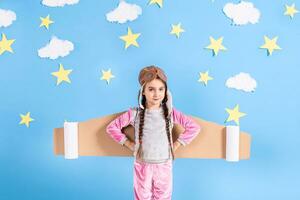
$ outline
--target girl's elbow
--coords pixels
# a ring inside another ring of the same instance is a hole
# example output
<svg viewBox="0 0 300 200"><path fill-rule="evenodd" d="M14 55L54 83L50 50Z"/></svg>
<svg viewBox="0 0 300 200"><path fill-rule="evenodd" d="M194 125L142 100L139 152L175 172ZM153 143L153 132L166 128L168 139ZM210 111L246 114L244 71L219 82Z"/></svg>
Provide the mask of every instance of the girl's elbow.
<svg viewBox="0 0 300 200"><path fill-rule="evenodd" d="M106 125L106 133L110 135L111 135L112 131L113 128L111 124L110 123L107 127Z"/></svg>
<svg viewBox="0 0 300 200"><path fill-rule="evenodd" d="M196 136L197 135L201 132L201 127L198 123L194 123L193 126L193 130Z"/></svg>

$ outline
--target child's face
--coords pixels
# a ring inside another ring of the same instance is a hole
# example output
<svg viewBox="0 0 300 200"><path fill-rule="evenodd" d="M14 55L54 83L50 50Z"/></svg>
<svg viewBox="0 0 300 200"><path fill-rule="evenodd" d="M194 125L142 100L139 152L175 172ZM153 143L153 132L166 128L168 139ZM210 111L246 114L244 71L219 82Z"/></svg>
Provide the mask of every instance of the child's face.
<svg viewBox="0 0 300 200"><path fill-rule="evenodd" d="M155 79L150 82L146 83L143 93L144 96L145 94L147 108L151 107L152 108L158 108L160 105L165 96L165 86L164 82L159 79Z"/></svg>

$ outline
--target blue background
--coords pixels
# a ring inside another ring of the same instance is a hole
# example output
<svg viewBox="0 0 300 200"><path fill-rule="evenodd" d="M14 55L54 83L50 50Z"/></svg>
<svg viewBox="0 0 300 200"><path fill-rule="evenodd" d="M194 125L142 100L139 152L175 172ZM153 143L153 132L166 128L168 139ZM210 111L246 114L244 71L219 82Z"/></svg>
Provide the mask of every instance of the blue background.
<svg viewBox="0 0 300 200"><path fill-rule="evenodd" d="M0 199L133 199L133 158L123 157L81 157L77 160L66 160L61 156L53 156L53 128L62 127L64 121L82 121L126 110L130 107L137 105L137 95L139 87L137 76L142 67L153 64L162 67L168 75L169 86L173 94L175 108L183 112L223 125L228 115L225 110L239 104L241 112L248 114L240 120L241 129L252 135L251 158L235 163L229 163L224 160L202 159L177 159L174 163L174 176L173 199L210 199L215 200L224 199L299 199L300 169L299 149L300 141L299 130L300 114L299 109L300 91L297 86L300 72L299 47L300 43L300 15L296 14L292 21L288 16L284 16L285 4L296 3L296 7L300 9L300 1L266 0L262 1L256 0L250 1L262 12L259 24L242 26L232 26L230 21L222 12L223 7L228 1L219 0L191 1L172 0L164 2L163 8L147 5L148 1L127 1L141 6L144 12L137 20L123 24L108 23L104 15L118 6L118 1L80 1L77 5L60 8L51 8L41 5L40 1L1 0L0 8L12 10L17 14L17 20L9 27L0 29L0 33L5 33L8 39L17 39L12 46L14 53L5 52L0 58L1 81L0 88ZM74 42L75 50L65 57L52 60L38 57L37 51L48 43L52 35ZM241 72L246 72L256 79L258 86L254 93L246 93L225 87L226 79ZM70 76L72 84L64 83L56 86L56 78L50 74L57 70L60 62L67 69L74 69ZM223 44L229 50L220 52L218 56L213 57L211 51L204 49L209 43L209 35L215 38L224 37ZM126 34L129 25L135 33L142 33L138 40L139 48L131 46L125 51L124 42L118 37ZM267 56L267 51L259 48L264 42L264 34L271 38L278 36L278 44L283 50L273 52L273 56ZM179 39L169 34L172 25L181 22L185 31ZM199 73L208 70L214 79L205 86L198 82ZM34 120L28 129L25 125L19 125L20 115L31 111L31 116ZM115 76L109 85L101 79L101 70L110 69ZM40 18L49 15L54 22L48 30L39 27Z"/></svg>

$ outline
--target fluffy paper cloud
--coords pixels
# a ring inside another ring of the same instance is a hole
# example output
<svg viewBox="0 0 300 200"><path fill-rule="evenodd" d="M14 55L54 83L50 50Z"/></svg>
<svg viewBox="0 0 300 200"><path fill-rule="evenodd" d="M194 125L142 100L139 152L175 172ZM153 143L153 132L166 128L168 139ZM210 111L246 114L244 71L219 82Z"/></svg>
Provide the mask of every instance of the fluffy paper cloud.
<svg viewBox="0 0 300 200"><path fill-rule="evenodd" d="M56 59L59 57L64 57L68 55L72 50L73 52L74 47L73 43L67 40L61 40L54 36L53 36L49 43L44 47L38 50L38 54L41 58L45 58Z"/></svg>
<svg viewBox="0 0 300 200"><path fill-rule="evenodd" d="M226 82L226 86L229 88L237 89L238 90L242 90L246 92L254 92L255 89L257 85L256 80L251 77L250 74L242 72L234 76L229 78Z"/></svg>
<svg viewBox="0 0 300 200"><path fill-rule="evenodd" d="M13 21L17 20L16 19L16 15L15 12L14 12L10 10L8 10L0 9L0 28L3 27L7 27L11 25Z"/></svg>
<svg viewBox="0 0 300 200"><path fill-rule="evenodd" d="M232 3L228 3L224 6L223 11L226 16L231 19L234 25L245 25L249 23L253 24L258 23L260 16L260 12L258 9L254 7L253 3L249 2L241 1L240 3L236 4Z"/></svg>
<svg viewBox="0 0 300 200"><path fill-rule="evenodd" d="M126 1L121 0L118 6L118 7L106 14L106 19L110 22L126 23L128 21L132 21L138 18L138 16L142 14L142 8L139 6L135 4L131 4L124 2Z"/></svg>
<svg viewBox="0 0 300 200"><path fill-rule="evenodd" d="M42 4L46 6L53 7L62 7L66 5L71 5L76 4L80 1L78 0L42 0Z"/></svg>

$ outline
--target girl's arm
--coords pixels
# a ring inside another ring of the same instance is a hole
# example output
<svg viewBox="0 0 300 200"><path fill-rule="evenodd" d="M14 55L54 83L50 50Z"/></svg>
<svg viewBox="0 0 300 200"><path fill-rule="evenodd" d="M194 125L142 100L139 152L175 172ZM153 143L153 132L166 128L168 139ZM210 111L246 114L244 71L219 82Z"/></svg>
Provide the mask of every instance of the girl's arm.
<svg viewBox="0 0 300 200"><path fill-rule="evenodd" d="M111 138L115 141L122 145L124 145L124 144L128 139L125 134L121 131L122 129L123 128L127 126L133 122L132 111L130 108L128 111L122 114L115 119L107 126L106 131Z"/></svg>
<svg viewBox="0 0 300 200"><path fill-rule="evenodd" d="M185 131L181 134L180 134L178 139L176 140L184 146L190 143L199 133L201 129L200 125L199 125L195 122L189 117L185 115L177 110L173 108L172 112L173 122L179 124L184 127Z"/></svg>

